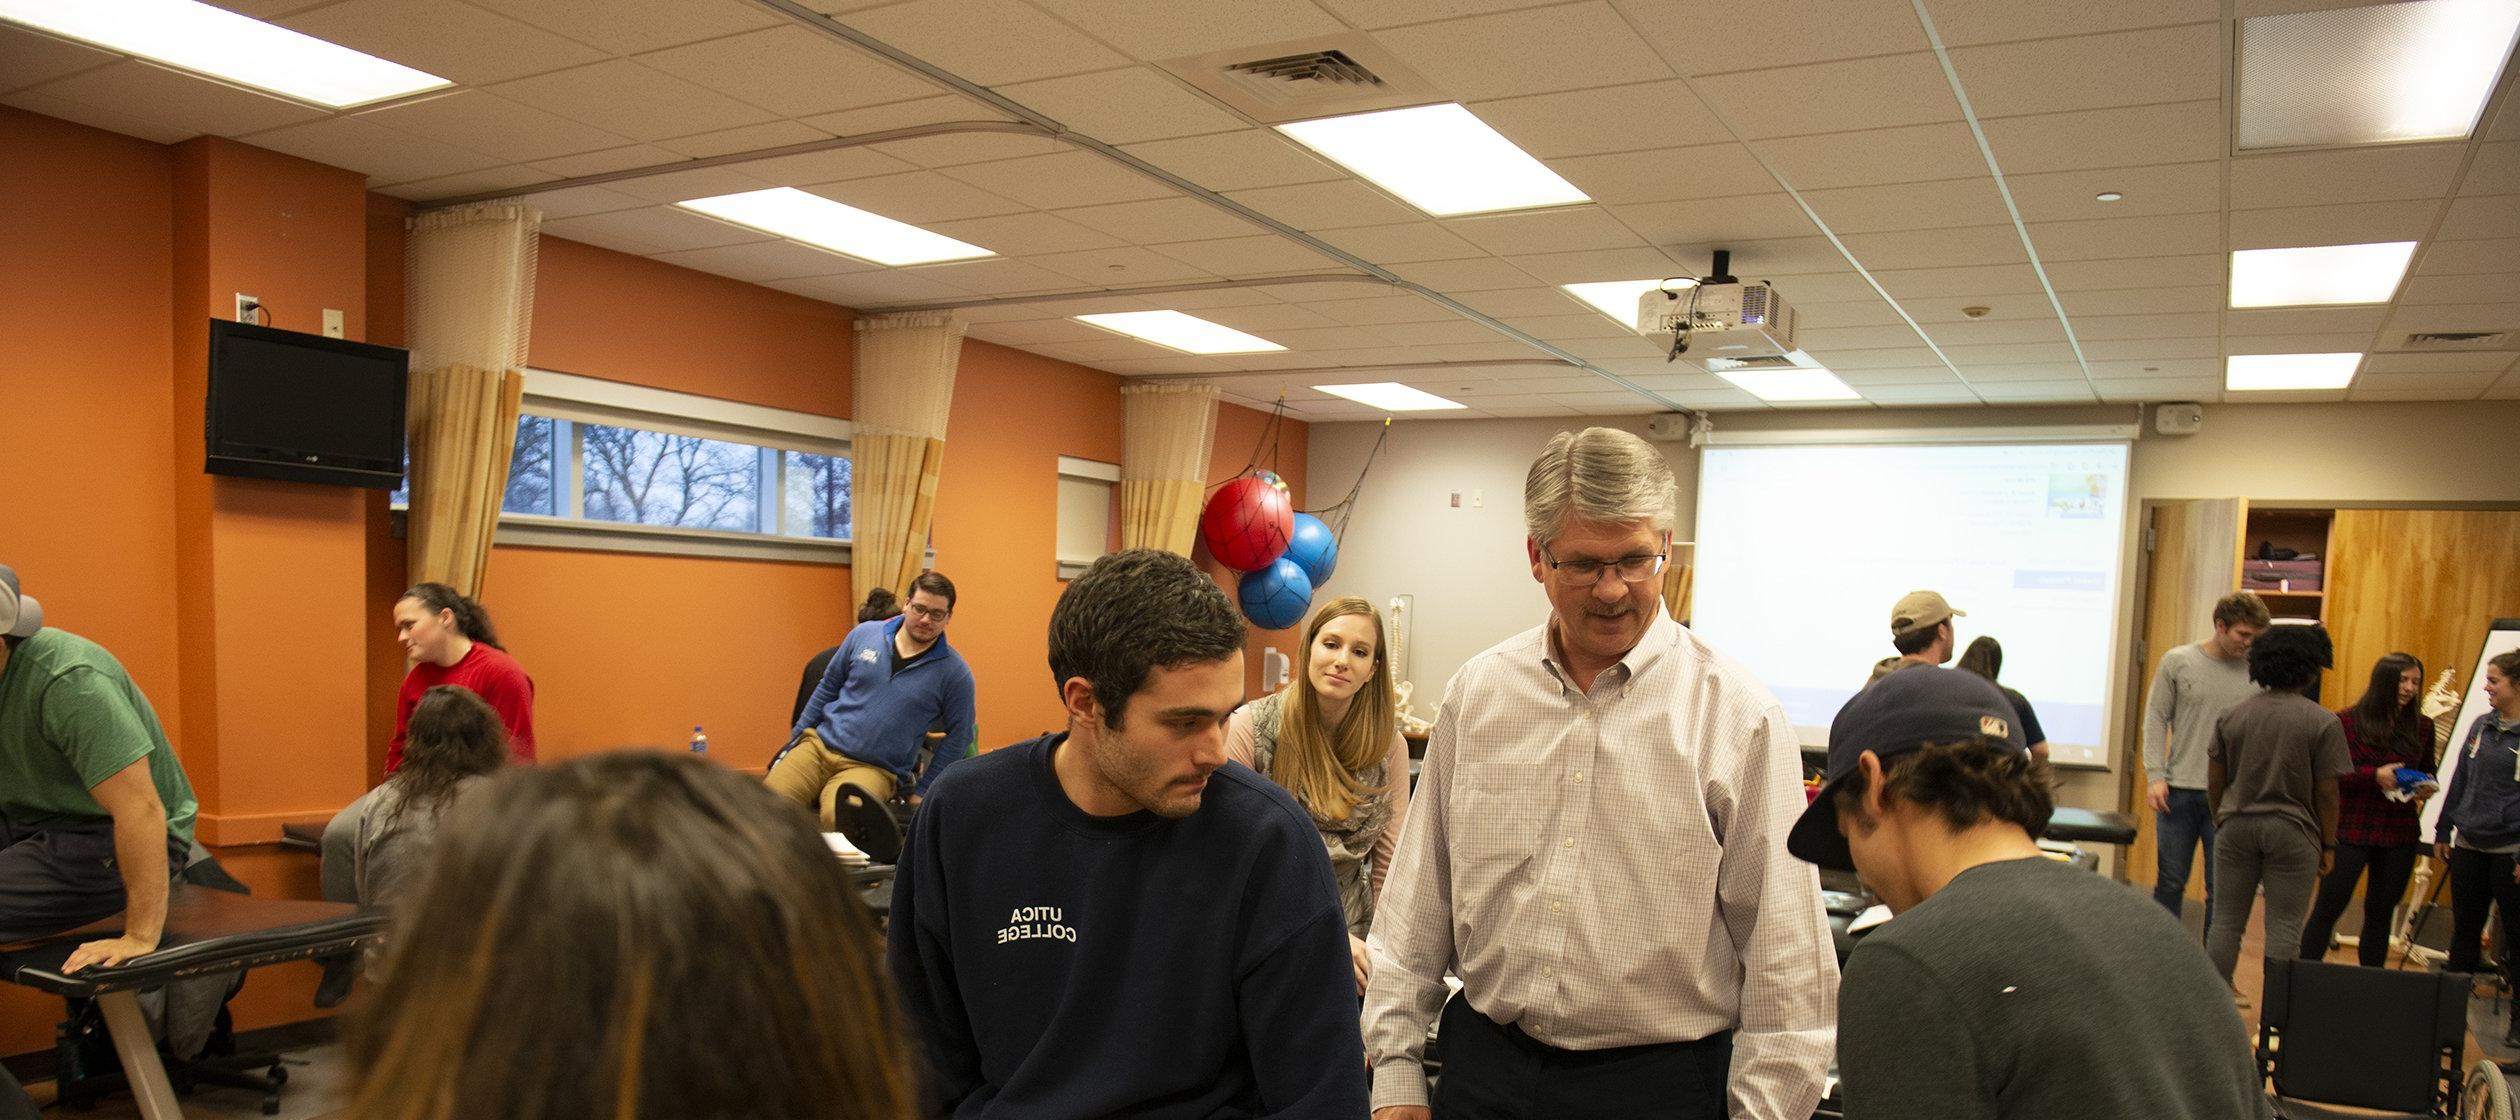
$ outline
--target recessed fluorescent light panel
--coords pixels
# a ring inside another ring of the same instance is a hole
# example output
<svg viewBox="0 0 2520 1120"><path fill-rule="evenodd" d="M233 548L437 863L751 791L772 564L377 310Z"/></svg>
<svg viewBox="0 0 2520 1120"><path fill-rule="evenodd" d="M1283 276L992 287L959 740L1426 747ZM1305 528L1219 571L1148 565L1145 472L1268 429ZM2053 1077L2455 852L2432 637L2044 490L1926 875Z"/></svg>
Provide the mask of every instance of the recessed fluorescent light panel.
<svg viewBox="0 0 2520 1120"><path fill-rule="evenodd" d="M2385 303L2394 295L2417 245L2416 241L2236 251L2232 254L2230 306L2236 308Z"/></svg>
<svg viewBox="0 0 2520 1120"><path fill-rule="evenodd" d="M1228 327L1172 310L1079 315L1076 320L1104 329L1190 354L1222 354L1282 351L1284 346Z"/></svg>
<svg viewBox="0 0 2520 1120"><path fill-rule="evenodd" d="M992 251L793 188L783 187L682 201L677 206L785 238L885 265L900 266L995 256Z"/></svg>
<svg viewBox="0 0 2520 1120"><path fill-rule="evenodd" d="M2304 390L2333 390L2347 388L2364 356L2358 353L2328 353L2324 354L2236 355L2227 358L2226 389L2232 391Z"/></svg>
<svg viewBox="0 0 2520 1120"><path fill-rule="evenodd" d="M1422 411L1464 409L1468 405L1427 393L1400 383L1361 383L1351 384L1317 385L1311 388L1387 411Z"/></svg>
<svg viewBox="0 0 2520 1120"><path fill-rule="evenodd" d="M337 110L451 86L450 80L194 0L0 0L0 20L210 77Z"/></svg>
<svg viewBox="0 0 2520 1120"><path fill-rule="evenodd" d="M2520 0L2416 0L2243 19L2240 31L2238 142L2242 151L2468 138L2520 31Z"/></svg>
<svg viewBox="0 0 2520 1120"><path fill-rule="evenodd" d="M1785 402L1862 399L1858 393L1827 369L1791 368L1787 369L1758 369L1716 370L1716 375L1766 401Z"/></svg>
<svg viewBox="0 0 2520 1120"><path fill-rule="evenodd" d="M1683 291L1695 285L1695 281L1687 278L1577 283L1561 285L1562 289L1629 329L1636 329L1639 299L1647 292L1668 286L1672 291Z"/></svg>
<svg viewBox="0 0 2520 1120"><path fill-rule="evenodd" d="M1458 104L1447 103L1276 125L1278 130L1432 215L1442 217L1583 203L1590 198Z"/></svg>

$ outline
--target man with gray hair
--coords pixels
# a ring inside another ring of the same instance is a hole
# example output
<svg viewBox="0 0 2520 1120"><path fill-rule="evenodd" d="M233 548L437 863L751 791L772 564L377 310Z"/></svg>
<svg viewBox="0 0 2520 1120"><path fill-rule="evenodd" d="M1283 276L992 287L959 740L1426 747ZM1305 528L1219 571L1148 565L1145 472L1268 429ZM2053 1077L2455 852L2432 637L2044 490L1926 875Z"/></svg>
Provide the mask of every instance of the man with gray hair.
<svg viewBox="0 0 2520 1120"><path fill-rule="evenodd" d="M1596 427L1554 437L1526 475L1527 561L1553 607L1547 621L1474 657L1450 681L1368 943L1372 964L1364 1021L1376 1120L1428 1117L1424 1041L1440 1007L1443 1068L1431 1106L1444 1117L1729 1117L1804 1120L1819 1102L1833 1047L1837 966L1814 870L1786 853L1785 837L1804 807L1799 744L1779 702L1742 667L1672 621L1659 593L1675 515L1676 483L1660 452L1630 432ZM1464 983L1459 997L1445 1005L1447 969Z"/></svg>

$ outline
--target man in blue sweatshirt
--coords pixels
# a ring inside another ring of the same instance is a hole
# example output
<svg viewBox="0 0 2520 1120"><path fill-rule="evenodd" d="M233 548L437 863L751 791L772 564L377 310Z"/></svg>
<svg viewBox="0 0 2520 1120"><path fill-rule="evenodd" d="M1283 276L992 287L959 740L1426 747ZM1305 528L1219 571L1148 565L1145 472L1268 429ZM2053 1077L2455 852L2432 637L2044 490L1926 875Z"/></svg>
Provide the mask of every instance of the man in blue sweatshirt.
<svg viewBox="0 0 2520 1120"><path fill-rule="evenodd" d="M910 800L915 805L949 765L965 754L975 741L974 680L969 667L944 637L956 601L953 583L940 573L928 570L914 580L902 615L860 624L850 631L791 730L791 745L773 764L766 783L773 792L819 811L823 830L836 831L835 808L845 786L862 790L858 804L877 806L891 799L899 784L912 780L927 731L942 726L946 736L917 780Z"/></svg>
<svg viewBox="0 0 2520 1120"><path fill-rule="evenodd" d="M1363 1117L1367 1110L1365 1068L1344 919L1328 862L1310 817L1284 789L1225 757L1224 723L1243 698L1243 625L1213 581L1183 557L1150 549L1107 555L1070 583L1050 618L1049 657L1069 729L972 759L936 788L912 826L895 884L889 934L889 964L928 1059L930 1113L959 1117Z"/></svg>

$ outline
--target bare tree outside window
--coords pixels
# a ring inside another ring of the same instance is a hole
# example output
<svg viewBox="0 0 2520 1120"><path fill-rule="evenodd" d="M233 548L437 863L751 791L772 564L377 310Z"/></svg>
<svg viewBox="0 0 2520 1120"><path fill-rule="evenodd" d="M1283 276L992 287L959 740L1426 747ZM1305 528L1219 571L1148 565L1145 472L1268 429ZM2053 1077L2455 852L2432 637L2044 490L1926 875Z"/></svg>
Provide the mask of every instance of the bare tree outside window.
<svg viewBox="0 0 2520 1120"><path fill-rule="evenodd" d="M509 479L502 505L503 512L551 516L556 514L555 423L551 418L527 415L520 418L511 459Z"/></svg>
<svg viewBox="0 0 2520 1120"><path fill-rule="evenodd" d="M849 458L790 451L784 452L785 514L784 532L789 535L837 539L850 539L852 469Z"/></svg>
<svg viewBox="0 0 2520 1120"><path fill-rule="evenodd" d="M759 531L756 496L760 490L760 454L756 448L719 440L594 424L581 424L585 516L590 519L655 525L742 531Z"/></svg>

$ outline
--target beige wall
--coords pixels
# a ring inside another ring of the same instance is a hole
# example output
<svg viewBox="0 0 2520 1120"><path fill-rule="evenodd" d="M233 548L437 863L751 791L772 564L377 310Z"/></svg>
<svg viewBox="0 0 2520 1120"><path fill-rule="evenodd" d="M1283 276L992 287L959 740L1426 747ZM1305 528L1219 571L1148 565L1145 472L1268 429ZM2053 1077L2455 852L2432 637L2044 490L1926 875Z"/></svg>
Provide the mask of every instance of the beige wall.
<svg viewBox="0 0 2520 1120"><path fill-rule="evenodd" d="M1550 434L1595 422L1643 433L1643 417L1594 420L1398 420L1344 537L1339 568L1323 594L1364 596L1379 604L1400 593L1416 596L1407 678L1415 680L1421 714L1431 710L1450 674L1472 654L1545 618L1546 604L1522 557L1519 492L1523 471ZM2203 431L2187 438L2147 435L2135 443L2130 480L2133 499L2240 496L2260 500L2435 502L2520 501L2520 402L2207 405ZM2139 420L2134 405L2065 408L1804 411L1718 414L1718 431L2129 424ZM1322 423L1312 428L1311 475L1321 493L1340 493L1356 475L1380 425ZM1686 443L1665 443L1680 484L1680 530L1685 538L1694 519L1697 463ZM2090 771L2070 777L2067 802L2102 807L2116 799L2115 774ZM2132 635L2134 538L2130 535L2121 631ZM1453 490L1462 491L1461 508L1448 504Z"/></svg>

